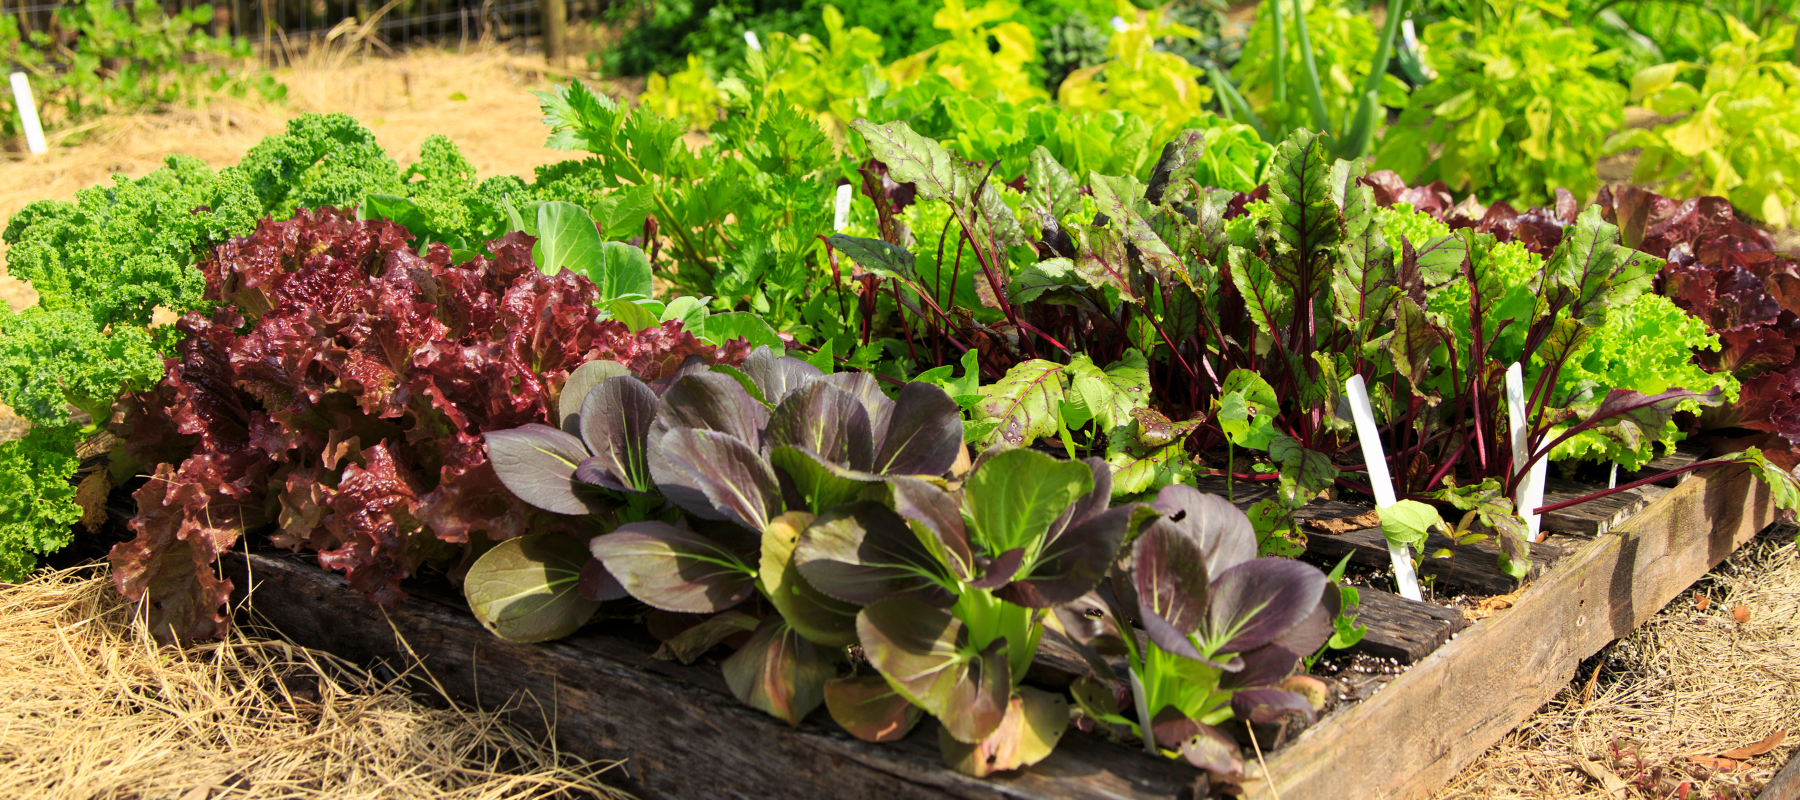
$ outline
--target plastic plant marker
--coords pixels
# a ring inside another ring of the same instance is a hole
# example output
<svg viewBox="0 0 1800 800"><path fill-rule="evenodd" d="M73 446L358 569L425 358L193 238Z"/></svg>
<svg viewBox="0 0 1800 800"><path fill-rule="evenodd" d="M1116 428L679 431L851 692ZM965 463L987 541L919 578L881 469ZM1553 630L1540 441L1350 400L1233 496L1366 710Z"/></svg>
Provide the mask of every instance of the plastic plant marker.
<svg viewBox="0 0 1800 800"><path fill-rule="evenodd" d="M760 52L762 49L758 38L754 31L749 30L745 30L743 34L744 39L750 50Z"/></svg>
<svg viewBox="0 0 1800 800"><path fill-rule="evenodd" d="M1515 363L1506 372L1506 386L1515 475L1523 470L1530 458L1526 402L1523 389L1521 364ZM1515 507L1528 526L1528 541L1540 541L1541 516L1534 511L1541 505L1548 461L1540 459L1520 481L1515 491Z"/></svg>
<svg viewBox="0 0 1800 800"><path fill-rule="evenodd" d="M837 186L835 198L834 232L843 232L849 221L849 214L852 197L852 186L847 183Z"/></svg>
<svg viewBox="0 0 1800 800"><path fill-rule="evenodd" d="M11 86L30 154L43 156L47 151L47 146L26 72L13 72L10 76Z"/></svg>
<svg viewBox="0 0 1800 800"><path fill-rule="evenodd" d="M1608 489L1616 488L1617 482L1618 464L1615 462L1610 465Z"/></svg>
<svg viewBox="0 0 1800 800"><path fill-rule="evenodd" d="M1346 390L1351 406L1360 445L1378 507L1383 508L1394 505L1397 500L1367 393L1365 383L1361 375L1354 375L1346 382ZM1389 542L1388 547L1396 581L1401 595L1409 600L1422 601L1422 594L1410 555L1405 545Z"/></svg>

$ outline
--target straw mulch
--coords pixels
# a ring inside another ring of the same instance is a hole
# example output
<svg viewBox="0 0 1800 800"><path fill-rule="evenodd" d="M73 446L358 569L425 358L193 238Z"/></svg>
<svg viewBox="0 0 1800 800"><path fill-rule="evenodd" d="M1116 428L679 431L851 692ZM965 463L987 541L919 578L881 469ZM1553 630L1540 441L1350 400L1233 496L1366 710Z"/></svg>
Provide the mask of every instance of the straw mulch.
<svg viewBox="0 0 1800 800"><path fill-rule="evenodd" d="M1437 797L1441 800L1489 798L1751 798L1800 750L1800 567L1792 526L1777 526L1727 560L1631 636L1612 644L1583 665L1572 685L1482 757ZM1769 752L1741 760L1742 767L1722 772L1689 758L1715 756L1762 742L1785 730L1788 736ZM1748 620L1739 624L1733 611L1741 607Z"/></svg>
<svg viewBox="0 0 1800 800"><path fill-rule="evenodd" d="M88 568L43 575L23 585L0 585L0 789L0 798L170 798L174 800L222 800L226 798L449 798L473 800L624 797L600 783L600 774L613 765L581 762L509 728L496 713L427 706L412 697L399 679L384 681L331 655L235 631L228 640L182 650L157 646L132 620L134 609L119 598L102 569Z"/></svg>

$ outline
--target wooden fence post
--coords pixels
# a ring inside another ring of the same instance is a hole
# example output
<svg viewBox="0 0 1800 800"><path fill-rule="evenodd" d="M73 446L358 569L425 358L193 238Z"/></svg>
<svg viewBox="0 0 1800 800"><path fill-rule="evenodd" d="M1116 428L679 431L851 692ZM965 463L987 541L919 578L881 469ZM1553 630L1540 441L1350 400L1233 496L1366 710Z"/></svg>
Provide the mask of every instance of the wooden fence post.
<svg viewBox="0 0 1800 800"><path fill-rule="evenodd" d="M539 0L542 22L544 47L547 62L552 66L560 67L565 65L566 49L566 25L567 17L565 0Z"/></svg>

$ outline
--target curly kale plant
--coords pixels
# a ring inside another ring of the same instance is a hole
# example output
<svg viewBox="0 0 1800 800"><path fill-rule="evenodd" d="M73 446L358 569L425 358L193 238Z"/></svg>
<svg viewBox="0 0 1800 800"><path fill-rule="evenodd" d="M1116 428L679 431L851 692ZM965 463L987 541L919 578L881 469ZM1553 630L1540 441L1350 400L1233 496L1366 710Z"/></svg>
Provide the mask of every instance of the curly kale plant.
<svg viewBox="0 0 1800 800"><path fill-rule="evenodd" d="M9 221L4 233L9 275L29 282L38 294L38 304L18 312L0 309L0 399L35 426L58 429L38 441L68 443L63 459L23 445L0 452L0 471L33 475L34 499L0 511L0 528L48 531L75 513L71 498L59 487L73 472L73 444L105 425L120 394L150 390L182 335L175 327L151 325L158 309L181 315L205 304L206 283L196 265L213 247L251 232L260 217L288 218L296 208L354 204L373 192L403 195L429 210L440 228L469 237L499 227L492 212L482 217L490 193L474 182L473 171L446 138L427 139L420 163L406 173L378 147L372 134L346 115L306 115L291 121L286 132L265 138L238 165L214 171L192 157L176 156L150 175L80 191L74 201L40 201L26 206ZM28 571L31 551L44 552L67 540L67 536L7 537L0 545L0 558ZM134 466L119 453L119 471L127 475ZM22 550L14 541L34 542Z"/></svg>

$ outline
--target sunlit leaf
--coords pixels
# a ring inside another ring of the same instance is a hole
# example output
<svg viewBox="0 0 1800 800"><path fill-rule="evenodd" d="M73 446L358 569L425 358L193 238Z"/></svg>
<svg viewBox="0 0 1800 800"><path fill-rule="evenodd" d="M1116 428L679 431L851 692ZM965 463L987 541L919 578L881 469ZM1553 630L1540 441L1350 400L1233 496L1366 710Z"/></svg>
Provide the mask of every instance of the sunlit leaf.
<svg viewBox="0 0 1800 800"><path fill-rule="evenodd" d="M923 716L923 711L894 690L882 676L876 674L828 680L824 688L825 702L833 720L858 739L878 743L897 741L905 737Z"/></svg>
<svg viewBox="0 0 1800 800"><path fill-rule="evenodd" d="M939 744L945 764L958 771L977 777L985 777L994 773L1018 769L1038 763L1052 752L1067 728L1070 716L1068 701L1063 696L1027 686L1018 688L1008 702L1004 718L995 730L979 742L965 743L955 738L948 727L940 729Z"/></svg>
<svg viewBox="0 0 1800 800"><path fill-rule="evenodd" d="M1311 615L1319 604L1327 582L1322 572L1310 565L1281 558L1259 558L1234 566L1215 578L1211 587L1212 596L1207 623L1203 630L1203 638L1214 653L1240 653L1268 644Z"/></svg>
<svg viewBox="0 0 1800 800"><path fill-rule="evenodd" d="M938 602L946 598L934 579L943 570L902 518L876 502L860 502L830 509L802 532L795 550L795 562L807 581L820 591L842 601L865 605L891 597L906 596Z"/></svg>
<svg viewBox="0 0 1800 800"><path fill-rule="evenodd" d="M595 537L588 546L594 557L600 559L633 597L649 605L668 611L692 613L714 613L731 608L750 596L755 589L755 572L738 556L707 537L660 522L638 522L621 526L615 532Z"/></svg>
<svg viewBox="0 0 1800 800"><path fill-rule="evenodd" d="M956 741L972 743L983 740L1001 725L1013 687L1004 638L975 653L963 623L949 612L903 596L884 600L864 608L858 615L857 630L869 661L898 692L934 715Z"/></svg>
<svg viewBox="0 0 1800 800"><path fill-rule="evenodd" d="M846 647L856 643L855 622L856 606L833 598L812 587L799 572L794 560L794 552L802 533L813 522L813 516L802 512L788 512L772 521L763 534L758 576L764 594L796 631L811 640L825 646Z"/></svg>
<svg viewBox="0 0 1800 800"><path fill-rule="evenodd" d="M835 675L839 652L816 644L794 632L778 614L763 619L746 644L721 664L727 685L739 700L798 727L804 717L824 702L824 683Z"/></svg>
<svg viewBox="0 0 1800 800"><path fill-rule="evenodd" d="M476 619L495 635L513 642L538 642L568 636L583 625L599 607L599 603L582 597L576 590L581 571L588 558L579 541L559 534L535 534L502 541L471 565L463 584L464 594Z"/></svg>
<svg viewBox="0 0 1800 800"><path fill-rule="evenodd" d="M1069 505L1093 489L1093 475L1089 466L1078 462L1061 461L1043 453L1025 449L1012 449L990 457L971 474L964 486L965 513L973 523L973 536L990 554L1031 546L1044 535Z"/></svg>

